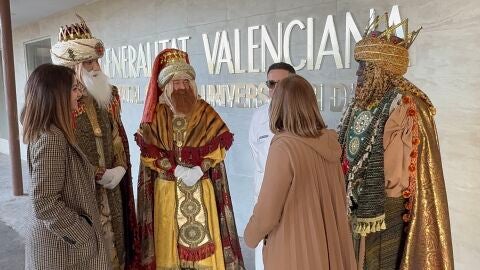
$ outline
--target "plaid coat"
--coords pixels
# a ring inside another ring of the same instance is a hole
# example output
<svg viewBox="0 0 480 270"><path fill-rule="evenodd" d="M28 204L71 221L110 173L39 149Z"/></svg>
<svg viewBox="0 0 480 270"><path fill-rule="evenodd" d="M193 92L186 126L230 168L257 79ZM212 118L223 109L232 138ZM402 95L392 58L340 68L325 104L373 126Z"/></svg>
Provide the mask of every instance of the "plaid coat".
<svg viewBox="0 0 480 270"><path fill-rule="evenodd" d="M77 146L69 144L61 131L56 126L51 126L50 131L43 134L34 142L28 145L28 163L30 175L30 199L32 206L28 215L25 253L26 269L110 269L108 256L105 249L100 222L100 218L95 196L94 181L94 170L84 155Z"/></svg>

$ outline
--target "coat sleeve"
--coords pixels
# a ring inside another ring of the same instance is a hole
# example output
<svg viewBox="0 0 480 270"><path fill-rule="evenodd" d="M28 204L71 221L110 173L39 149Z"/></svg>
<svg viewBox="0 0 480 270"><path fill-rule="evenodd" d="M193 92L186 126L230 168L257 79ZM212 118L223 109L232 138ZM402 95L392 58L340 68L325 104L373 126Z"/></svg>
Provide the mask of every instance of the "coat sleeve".
<svg viewBox="0 0 480 270"><path fill-rule="evenodd" d="M256 204L252 215L246 227L244 235L247 246L253 248L257 246L260 241L266 237L279 222L281 218L285 202L289 192L293 178L293 171L290 158L283 143L278 141L273 143L270 148L267 160L265 173L257 204Z"/></svg>
<svg viewBox="0 0 480 270"><path fill-rule="evenodd" d="M31 158L31 169L30 194L33 206L33 210L35 217L43 222L47 228L66 242L72 245L79 243L84 243L91 238L91 236L94 231L87 219L66 205L62 194L65 184L70 181L66 177L66 160L67 142L63 135L53 133L49 134L45 134L37 141L32 149Z"/></svg>
<svg viewBox="0 0 480 270"><path fill-rule="evenodd" d="M384 153L384 164L385 184L386 192L388 197L397 197L401 196L404 189L408 187L409 181L409 166L411 158L410 155L413 148L412 145L412 138L413 120L407 113L409 105L402 104L396 107L385 124L383 142L385 152Z"/></svg>

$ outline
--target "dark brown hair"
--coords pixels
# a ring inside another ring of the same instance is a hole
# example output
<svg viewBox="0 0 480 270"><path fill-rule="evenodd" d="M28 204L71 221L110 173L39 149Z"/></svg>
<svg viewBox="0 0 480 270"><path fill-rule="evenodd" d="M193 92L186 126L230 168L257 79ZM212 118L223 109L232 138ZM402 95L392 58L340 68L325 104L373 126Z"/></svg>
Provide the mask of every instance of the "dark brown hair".
<svg viewBox="0 0 480 270"><path fill-rule="evenodd" d="M74 77L75 72L71 68L50 64L43 64L36 68L29 77L26 85L25 96L25 105L22 111L21 120L23 127L23 143L30 143L37 139L44 132L49 131L51 125L54 125L63 132L68 142L75 143L75 138L72 123L72 115L71 94Z"/></svg>
<svg viewBox="0 0 480 270"><path fill-rule="evenodd" d="M400 76L395 76L390 73L376 64L371 62L364 62L362 67L361 65L358 69L363 69L361 73L363 77L363 85L361 86L357 85L355 93L355 104L362 109L366 110L369 106L373 105L378 102L383 98L387 91L392 88L392 80L396 77L402 77Z"/></svg>
<svg viewBox="0 0 480 270"><path fill-rule="evenodd" d="M301 137L316 137L320 136L322 131L326 126L320 114L315 94L313 88L310 83L301 76L292 74L280 81L273 95L270 107L270 128L274 134L284 131L287 131Z"/></svg>
<svg viewBox="0 0 480 270"><path fill-rule="evenodd" d="M272 70L276 70L280 69L281 70L285 70L292 74L296 74L296 72L292 65L289 64L284 62L277 62L279 63L275 63L269 66L267 73L267 74Z"/></svg>

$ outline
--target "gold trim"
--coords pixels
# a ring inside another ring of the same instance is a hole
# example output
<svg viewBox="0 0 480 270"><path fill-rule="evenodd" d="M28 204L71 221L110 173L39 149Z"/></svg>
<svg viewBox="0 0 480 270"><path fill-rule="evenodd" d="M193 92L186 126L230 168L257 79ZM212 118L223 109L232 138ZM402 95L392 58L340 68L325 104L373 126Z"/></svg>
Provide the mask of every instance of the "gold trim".
<svg viewBox="0 0 480 270"><path fill-rule="evenodd" d="M95 136L95 139L97 148L97 152L99 156L99 166L104 167L105 167L105 156L103 146L103 139L102 141L103 135L101 129L98 122L96 109L94 104L93 101L92 97L88 96L86 98L87 102L85 102L85 111L92 127L93 132Z"/></svg>

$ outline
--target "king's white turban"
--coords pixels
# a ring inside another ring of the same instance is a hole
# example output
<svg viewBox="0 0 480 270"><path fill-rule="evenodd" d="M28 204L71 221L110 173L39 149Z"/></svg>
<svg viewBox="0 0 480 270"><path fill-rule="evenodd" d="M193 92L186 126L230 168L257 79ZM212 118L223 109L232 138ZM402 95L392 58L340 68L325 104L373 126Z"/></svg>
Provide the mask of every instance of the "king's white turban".
<svg viewBox="0 0 480 270"><path fill-rule="evenodd" d="M93 37L83 18L77 15L81 22L67 26L61 27L57 43L51 48L51 56L53 64L68 66L73 66L82 62L97 59L103 57L104 53L104 46L101 40Z"/></svg>

